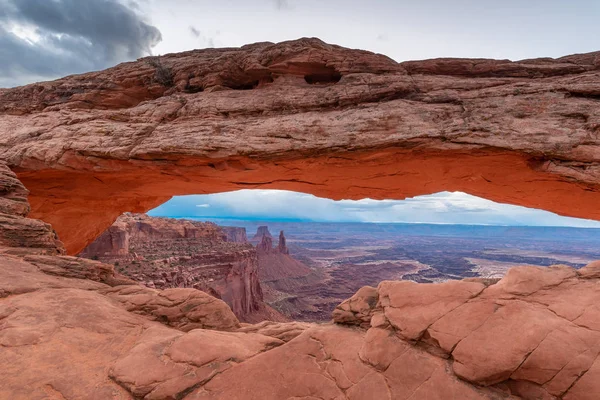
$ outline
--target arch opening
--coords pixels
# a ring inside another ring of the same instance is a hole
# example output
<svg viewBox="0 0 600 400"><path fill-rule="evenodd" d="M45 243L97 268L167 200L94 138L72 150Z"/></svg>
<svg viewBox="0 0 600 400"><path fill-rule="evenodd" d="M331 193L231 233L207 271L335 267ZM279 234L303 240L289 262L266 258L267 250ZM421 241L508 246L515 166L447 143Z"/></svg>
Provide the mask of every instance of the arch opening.
<svg viewBox="0 0 600 400"><path fill-rule="evenodd" d="M277 189L297 191L331 199L399 199L443 191L460 191L498 202L547 210L560 215L600 220L600 186L566 177L553 170L552 164L537 157L497 149L461 150L432 150L397 147L376 150L329 153L274 155L270 158L237 156L205 158L148 154L136 159L121 161L66 152L60 160L70 168L46 168L33 162L15 169L19 178L30 191L31 217L51 223L70 254L77 254L104 231L124 212L145 212L162 204L173 196L200 193L215 193L243 189Z"/></svg>
<svg viewBox="0 0 600 400"><path fill-rule="evenodd" d="M376 286L384 280L407 280L422 283L430 283L471 278L493 281L501 278L508 269L518 265L547 266L565 263L579 269L600 256L600 222L559 216L545 211L497 203L460 192L443 192L399 201L366 199L335 201L293 191L249 189L209 195L178 196L145 214L126 213L79 255L113 264L119 272L148 286L163 289L173 287L194 287L224 300L242 321L279 320L328 321L334 308L364 286Z"/></svg>

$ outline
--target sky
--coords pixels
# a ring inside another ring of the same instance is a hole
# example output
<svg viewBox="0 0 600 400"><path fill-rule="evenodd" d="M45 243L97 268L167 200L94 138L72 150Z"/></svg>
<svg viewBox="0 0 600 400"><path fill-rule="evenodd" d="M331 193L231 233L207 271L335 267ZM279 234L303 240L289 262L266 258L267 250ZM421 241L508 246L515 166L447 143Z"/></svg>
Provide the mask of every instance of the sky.
<svg viewBox="0 0 600 400"><path fill-rule="evenodd" d="M327 42L381 53L399 61L447 56L519 59L547 56L553 57L600 50L600 0L453 0L370 0L252 0L0 0L0 87L10 87L103 68L151 54L163 54L196 48L237 46L260 41L276 42L304 37L318 37Z"/></svg>
<svg viewBox="0 0 600 400"><path fill-rule="evenodd" d="M419 0L318 0L0 0L0 87L11 87L105 68L152 54L157 55L205 47L234 47L261 41L277 42L305 37L318 37L326 42L382 53L398 61L442 57L470 57L510 59L514 60L546 56L553 57L600 50L600 0L594 0ZM442 193L399 202L370 200L334 202L304 194L276 191L239 191L234 193L177 198L153 211L154 215L200 215L226 217L335 220L344 221L389 221L454 223L572 225L585 226L597 223L563 218L546 212L502 205L458 193Z"/></svg>
<svg viewBox="0 0 600 400"><path fill-rule="evenodd" d="M279 190L246 189L232 192L204 195L178 196L147 213L152 216L181 217L193 217L201 219L219 219L228 218L245 220L274 221L346 222L413 223L527 226L563 226L600 228L600 222L564 217L545 211L498 203L461 192L444 192L400 200L380 200L364 199L356 201L350 200L335 201L302 193Z"/></svg>

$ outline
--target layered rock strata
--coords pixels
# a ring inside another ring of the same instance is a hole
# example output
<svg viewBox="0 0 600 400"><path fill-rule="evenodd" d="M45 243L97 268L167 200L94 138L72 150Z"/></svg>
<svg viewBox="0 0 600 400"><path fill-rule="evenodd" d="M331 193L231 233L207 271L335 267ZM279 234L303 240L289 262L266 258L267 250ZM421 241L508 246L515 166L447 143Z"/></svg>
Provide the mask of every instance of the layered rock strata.
<svg viewBox="0 0 600 400"><path fill-rule="evenodd" d="M111 225L123 211L144 212L176 195L219 192L255 188L295 190L333 199L397 199L447 190L465 192L496 201L549 210L563 215L600 219L600 154L598 134L600 127L600 52L520 61L476 59L439 59L398 63L382 55L326 44L316 38L277 43L259 43L238 48L196 50L161 57L161 65L172 73L168 86L160 80L152 60L143 59L106 70L12 89L0 89L0 158L7 161L31 192L32 216L53 225L70 254L76 254Z"/></svg>
<svg viewBox="0 0 600 400"><path fill-rule="evenodd" d="M249 315L264 311L263 297L258 275L258 266L256 252L250 244L229 242L229 238L241 240L245 238L245 233L238 228L229 230L229 234L220 227L212 223L166 218L150 217L144 214L126 213L118 218L116 222L95 241L82 252L80 256L97 259L116 265L118 270L129 277L151 288L195 288L211 294L225 301L239 318L243 320L254 319Z"/></svg>

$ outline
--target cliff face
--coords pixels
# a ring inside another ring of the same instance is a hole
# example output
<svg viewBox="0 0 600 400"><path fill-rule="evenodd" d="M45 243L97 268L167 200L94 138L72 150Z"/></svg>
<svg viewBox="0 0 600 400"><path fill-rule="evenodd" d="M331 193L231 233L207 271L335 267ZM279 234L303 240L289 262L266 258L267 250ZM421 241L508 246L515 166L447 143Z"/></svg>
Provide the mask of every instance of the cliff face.
<svg viewBox="0 0 600 400"><path fill-rule="evenodd" d="M164 86L157 78L157 71L147 59L126 63L107 70L0 91L0 156L14 169L31 193L32 216L53 224L70 254L78 253L125 211L144 212L176 195L262 188L294 190L334 199L396 199L442 191L461 191L496 201L545 209L564 215L599 219L600 185L600 53L530 60L440 59L397 63L383 55L326 44L314 38L278 43L259 43L236 49L207 49L163 56L160 63L173 74L173 86Z"/></svg>
<svg viewBox="0 0 600 400"><path fill-rule="evenodd" d="M178 287L185 288L195 288L212 294L226 302L240 319L244 320L263 308L261 287L258 278L258 266L256 253L250 244L229 242L228 236L238 239L245 239L245 229L229 229L229 235L220 227L211 223L152 217L142 214L125 213L112 226L81 253L82 257L92 258L117 265L118 270L135 280L149 287L162 289Z"/></svg>
<svg viewBox="0 0 600 400"><path fill-rule="evenodd" d="M246 233L246 229L242 227L236 227L220 226L220 229L226 234L228 242L247 243L248 241Z"/></svg>
<svg viewBox="0 0 600 400"><path fill-rule="evenodd" d="M270 282L288 278L305 276L311 273L311 269L289 255L289 251L286 245L286 240L282 230L279 236L279 241L277 247L273 247L273 243L271 238L267 236L263 236L261 241L256 247L259 265L259 274L261 282Z"/></svg>
<svg viewBox="0 0 600 400"><path fill-rule="evenodd" d="M64 254L65 250L62 242L60 242L55 232L49 224L39 220L27 218L30 208L27 198L29 192L10 169L4 163L0 161L0 247L10 248L13 253L47 254L51 255Z"/></svg>
<svg viewBox="0 0 600 400"><path fill-rule="evenodd" d="M254 241L259 241L259 242L263 240L263 237L270 239L274 238L273 237L270 232L268 228L268 226L259 226L256 233L255 234L252 239Z"/></svg>

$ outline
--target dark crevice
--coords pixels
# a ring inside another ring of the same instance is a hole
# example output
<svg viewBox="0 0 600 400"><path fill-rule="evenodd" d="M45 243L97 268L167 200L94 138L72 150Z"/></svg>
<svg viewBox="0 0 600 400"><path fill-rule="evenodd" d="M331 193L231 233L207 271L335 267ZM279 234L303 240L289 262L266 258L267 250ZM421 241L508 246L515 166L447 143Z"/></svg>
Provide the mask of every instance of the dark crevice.
<svg viewBox="0 0 600 400"><path fill-rule="evenodd" d="M305 81L309 84L334 84L340 81L342 75L338 71L331 67L325 67L317 71L305 75L304 77Z"/></svg>
<svg viewBox="0 0 600 400"><path fill-rule="evenodd" d="M200 86L198 86L190 85L188 81L184 89L185 94L186 93L190 93L190 94L202 92L204 91L204 88Z"/></svg>
<svg viewBox="0 0 600 400"><path fill-rule="evenodd" d="M583 98L595 100L600 100L600 94L585 93L579 92L568 91L565 95L568 97Z"/></svg>
<svg viewBox="0 0 600 400"><path fill-rule="evenodd" d="M257 88L259 84L259 80L248 82L236 84L230 84L226 86L230 88L230 89L237 90L251 90Z"/></svg>

